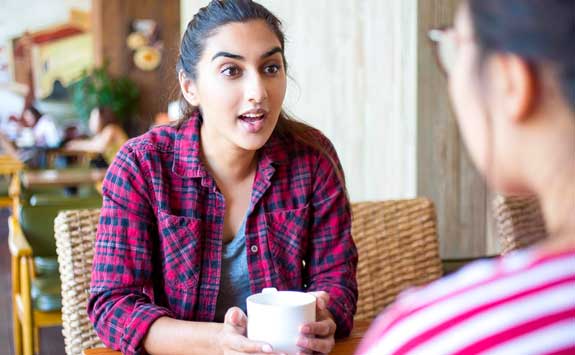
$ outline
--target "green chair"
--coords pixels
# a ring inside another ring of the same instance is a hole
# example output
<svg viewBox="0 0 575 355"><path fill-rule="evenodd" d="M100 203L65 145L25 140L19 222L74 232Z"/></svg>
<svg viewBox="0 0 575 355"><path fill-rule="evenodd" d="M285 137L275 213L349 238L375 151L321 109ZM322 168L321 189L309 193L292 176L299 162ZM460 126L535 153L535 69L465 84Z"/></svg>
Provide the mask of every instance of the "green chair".
<svg viewBox="0 0 575 355"><path fill-rule="evenodd" d="M12 200L9 195L9 189L10 181L9 177L4 175L0 175L0 207L11 207L12 205Z"/></svg>
<svg viewBox="0 0 575 355"><path fill-rule="evenodd" d="M59 212L63 210L86 208L100 208L102 201L98 194L82 196L65 196L57 194L39 194L22 201L17 217L13 216L9 217L9 243L12 261L12 280L13 324L15 355L39 353L38 328L56 326L61 325L61 305L60 280L54 234L54 220Z"/></svg>

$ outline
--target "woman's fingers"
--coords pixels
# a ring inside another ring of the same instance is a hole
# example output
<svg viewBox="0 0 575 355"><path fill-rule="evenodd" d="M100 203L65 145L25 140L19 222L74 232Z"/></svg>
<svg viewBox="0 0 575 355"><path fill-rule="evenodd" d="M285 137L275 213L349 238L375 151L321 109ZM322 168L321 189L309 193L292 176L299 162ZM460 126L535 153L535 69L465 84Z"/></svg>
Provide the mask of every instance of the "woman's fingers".
<svg viewBox="0 0 575 355"><path fill-rule="evenodd" d="M243 336L237 334L229 333L225 335L227 338L225 342L228 348L236 352L241 353L257 354L261 353L264 354L268 354L273 353L272 347L268 344L257 342L252 341Z"/></svg>
<svg viewBox="0 0 575 355"><path fill-rule="evenodd" d="M247 326L247 317L241 309L237 307L231 307L226 313L224 319L224 326L233 327L238 333L245 334Z"/></svg>
<svg viewBox="0 0 575 355"><path fill-rule="evenodd" d="M309 323L301 327L300 332L305 335L324 337L330 336L335 333L335 329L336 327L334 322L330 319L326 319L321 321Z"/></svg>
<svg viewBox="0 0 575 355"><path fill-rule="evenodd" d="M268 344L262 342L258 342L250 340L245 336L247 324L247 317L241 309L237 307L233 307L228 310L224 318L224 329L222 342L228 350L224 353L227 355L254 354L252 355L264 354L268 355L274 353L272 347Z"/></svg>
<svg viewBox="0 0 575 355"><path fill-rule="evenodd" d="M324 291L315 291L309 293L315 296L317 300L316 304L317 308L321 309L325 309L329 303L330 297L328 293Z"/></svg>
<svg viewBox="0 0 575 355"><path fill-rule="evenodd" d="M317 338L311 338L303 336L298 339L297 344L299 346L307 351L318 352L322 354L329 354L334 347L335 341L333 337L323 338L325 339Z"/></svg>
<svg viewBox="0 0 575 355"><path fill-rule="evenodd" d="M306 351L310 353L317 352L323 354L328 354L333 348L335 343L334 336L336 328L336 325L329 312L325 307L324 309L319 311L318 316L319 321L306 324L299 329L302 335L298 340L297 344Z"/></svg>

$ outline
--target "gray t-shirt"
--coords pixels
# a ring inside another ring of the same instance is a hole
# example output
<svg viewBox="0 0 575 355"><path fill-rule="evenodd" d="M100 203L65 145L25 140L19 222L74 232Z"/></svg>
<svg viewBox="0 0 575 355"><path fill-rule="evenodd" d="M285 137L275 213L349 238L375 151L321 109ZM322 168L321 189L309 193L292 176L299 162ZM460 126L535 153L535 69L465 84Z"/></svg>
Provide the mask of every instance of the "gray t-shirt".
<svg viewBox="0 0 575 355"><path fill-rule="evenodd" d="M223 322L226 313L229 308L236 306L246 312L246 298L251 294L250 287L247 263L246 249L245 226L246 223L245 218L236 236L230 242L223 245L220 287L216 305L215 322Z"/></svg>

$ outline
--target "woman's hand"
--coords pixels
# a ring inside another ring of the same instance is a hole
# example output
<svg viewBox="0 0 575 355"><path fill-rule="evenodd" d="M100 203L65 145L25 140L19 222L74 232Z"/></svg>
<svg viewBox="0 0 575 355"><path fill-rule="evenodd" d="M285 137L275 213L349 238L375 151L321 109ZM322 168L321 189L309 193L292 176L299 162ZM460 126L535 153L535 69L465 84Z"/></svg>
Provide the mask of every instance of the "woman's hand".
<svg viewBox="0 0 575 355"><path fill-rule="evenodd" d="M300 329L302 335L298 340L297 345L305 350L299 353L303 355L307 355L316 353L325 354L329 354L333 348L335 343L335 338L336 324L333 319L333 317L327 308L329 301L329 294L323 291L317 292L309 292L317 298L316 303L316 307L317 321L303 325Z"/></svg>
<svg viewBox="0 0 575 355"><path fill-rule="evenodd" d="M271 346L265 343L252 341L246 338L247 328L247 317L243 311L237 307L233 307L226 312L223 327L218 337L219 348L224 355L256 354L263 355L275 354Z"/></svg>

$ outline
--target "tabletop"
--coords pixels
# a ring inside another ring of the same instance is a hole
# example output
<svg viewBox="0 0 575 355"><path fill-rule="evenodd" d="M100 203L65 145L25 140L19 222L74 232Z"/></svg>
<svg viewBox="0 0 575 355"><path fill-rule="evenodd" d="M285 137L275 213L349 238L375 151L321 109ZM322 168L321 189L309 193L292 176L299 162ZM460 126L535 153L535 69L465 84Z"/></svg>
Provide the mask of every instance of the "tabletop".
<svg viewBox="0 0 575 355"><path fill-rule="evenodd" d="M51 169L32 171L25 171L22 175L22 183L25 188L37 187L66 186L72 186L89 183L96 183L103 180L107 169L91 168L89 169L63 169L61 170Z"/></svg>
<svg viewBox="0 0 575 355"><path fill-rule="evenodd" d="M360 343L368 328L369 328L370 321L357 321L352 332L349 337L342 339L337 340L333 350L329 355L352 355ZM90 349L84 350L83 355L122 355L120 352L105 348L98 348L94 349Z"/></svg>

